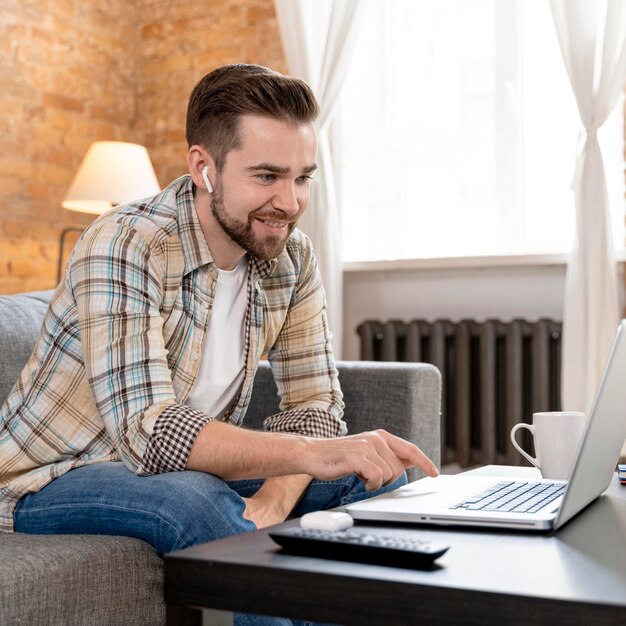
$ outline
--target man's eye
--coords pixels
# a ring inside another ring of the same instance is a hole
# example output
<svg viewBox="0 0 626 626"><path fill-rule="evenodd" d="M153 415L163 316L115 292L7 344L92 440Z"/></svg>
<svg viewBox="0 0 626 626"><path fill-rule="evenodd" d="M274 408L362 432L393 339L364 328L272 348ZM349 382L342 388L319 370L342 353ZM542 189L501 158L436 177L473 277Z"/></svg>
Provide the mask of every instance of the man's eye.
<svg viewBox="0 0 626 626"><path fill-rule="evenodd" d="M262 182L273 182L276 178L274 174L261 174L260 173L259 178Z"/></svg>
<svg viewBox="0 0 626 626"><path fill-rule="evenodd" d="M297 178L299 183L305 183L313 180L313 177L308 175L303 175Z"/></svg>

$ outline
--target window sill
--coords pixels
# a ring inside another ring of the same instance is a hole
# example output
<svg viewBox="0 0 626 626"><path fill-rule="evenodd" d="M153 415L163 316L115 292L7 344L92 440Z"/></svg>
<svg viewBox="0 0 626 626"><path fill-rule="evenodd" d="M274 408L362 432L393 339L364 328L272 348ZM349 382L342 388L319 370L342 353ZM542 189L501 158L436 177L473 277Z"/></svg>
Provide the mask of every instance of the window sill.
<svg viewBox="0 0 626 626"><path fill-rule="evenodd" d="M343 267L344 272L397 271L444 269L477 269L500 268L537 267L566 267L570 255L566 253L554 253L552 254L503 255L455 257L386 260L372 261L344 262ZM615 250L615 258L618 263L626 263L626 249Z"/></svg>

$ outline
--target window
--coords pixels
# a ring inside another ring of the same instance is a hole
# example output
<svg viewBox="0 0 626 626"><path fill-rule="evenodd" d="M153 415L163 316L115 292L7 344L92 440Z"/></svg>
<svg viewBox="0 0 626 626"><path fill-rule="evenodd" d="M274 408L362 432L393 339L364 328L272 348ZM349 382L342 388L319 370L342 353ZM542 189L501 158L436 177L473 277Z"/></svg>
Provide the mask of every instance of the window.
<svg viewBox="0 0 626 626"><path fill-rule="evenodd" d="M571 248L575 223L573 195L570 190L578 134L582 129L574 98L562 60L547 0L370 0L333 126L333 144L344 237L344 261L357 261L433 257L564 252ZM620 103L599 133L607 176L616 246L623 247L623 113Z"/></svg>

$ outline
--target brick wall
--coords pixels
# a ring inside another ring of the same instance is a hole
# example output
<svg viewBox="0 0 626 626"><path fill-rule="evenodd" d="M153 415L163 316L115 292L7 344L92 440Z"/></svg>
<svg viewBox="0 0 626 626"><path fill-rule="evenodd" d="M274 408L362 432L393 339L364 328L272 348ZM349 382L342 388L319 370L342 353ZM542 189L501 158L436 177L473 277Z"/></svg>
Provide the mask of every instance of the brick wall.
<svg viewBox="0 0 626 626"><path fill-rule="evenodd" d="M137 128L141 132L154 164L159 181L163 186L186 171L186 143L184 137L184 129L187 101L192 88L201 77L216 67L228 63L257 63L281 71L286 69L272 0L192 0L172 2L157 2L153 0L139 0L142 14L148 15L149 19L142 19L139 26L137 101Z"/></svg>
<svg viewBox="0 0 626 626"><path fill-rule="evenodd" d="M131 130L134 117L135 63L132 52L135 19L125 0L110 0L90 3L68 0L25 2L18 0L4 0L0 5L0 199L0 293L50 288L55 285L58 237L63 226L71 223L88 224L90 219L61 209L60 202L88 146L97 139L136 140Z"/></svg>
<svg viewBox="0 0 626 626"><path fill-rule="evenodd" d="M0 294L55 287L59 234L67 224L86 226L94 218L60 208L61 201L89 145L95 140L120 140L146 144L162 186L185 171L184 115L190 90L200 77L225 62L256 62L284 71L285 67L272 0L3 0L0 4L0 216ZM76 238L68 237L68 249Z"/></svg>

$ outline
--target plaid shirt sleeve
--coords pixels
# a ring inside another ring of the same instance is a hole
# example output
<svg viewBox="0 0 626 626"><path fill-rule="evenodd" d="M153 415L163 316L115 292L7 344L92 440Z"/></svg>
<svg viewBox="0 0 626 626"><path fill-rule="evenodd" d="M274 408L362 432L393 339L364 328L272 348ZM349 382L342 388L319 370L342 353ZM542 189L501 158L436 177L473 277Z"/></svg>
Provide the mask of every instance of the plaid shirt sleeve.
<svg viewBox="0 0 626 626"><path fill-rule="evenodd" d="M176 402L163 335L163 319L160 313L161 293L166 260L157 242L147 240L134 228L119 222L105 220L79 242L70 260L68 276L77 306L81 343L86 372L96 405L107 431L126 466L140 474L146 474L184 469L192 445L198 432L209 419L206 415Z"/></svg>
<svg viewBox="0 0 626 626"><path fill-rule="evenodd" d="M303 234L301 239L295 241L291 254L300 273L297 289L288 311L286 320L268 356L281 399L280 412L266 419L264 426L268 431L285 432L321 438L343 436L347 431L346 423L342 420L344 405L331 345L331 334L327 324L325 295L312 246L308 239Z"/></svg>

